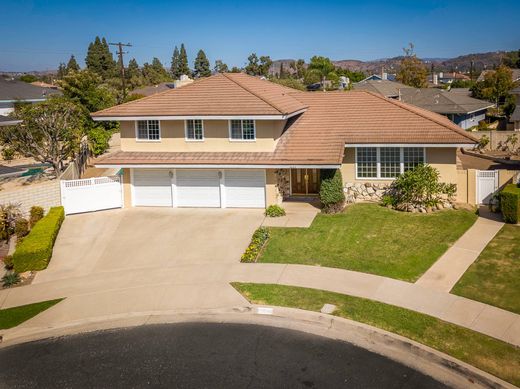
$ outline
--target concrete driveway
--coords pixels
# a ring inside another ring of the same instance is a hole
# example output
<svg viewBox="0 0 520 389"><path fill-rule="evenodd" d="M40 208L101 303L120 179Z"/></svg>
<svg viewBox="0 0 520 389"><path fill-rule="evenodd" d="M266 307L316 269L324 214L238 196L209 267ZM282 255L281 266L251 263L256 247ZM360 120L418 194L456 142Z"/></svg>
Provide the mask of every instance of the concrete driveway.
<svg viewBox="0 0 520 389"><path fill-rule="evenodd" d="M188 264L221 263L237 263L248 244L254 231L264 220L263 210L237 209L187 209L153 208L133 208L67 216L56 241L52 259L47 269L38 273L33 283L38 283L104 272L143 268L142 276L146 278L146 268L163 268Z"/></svg>

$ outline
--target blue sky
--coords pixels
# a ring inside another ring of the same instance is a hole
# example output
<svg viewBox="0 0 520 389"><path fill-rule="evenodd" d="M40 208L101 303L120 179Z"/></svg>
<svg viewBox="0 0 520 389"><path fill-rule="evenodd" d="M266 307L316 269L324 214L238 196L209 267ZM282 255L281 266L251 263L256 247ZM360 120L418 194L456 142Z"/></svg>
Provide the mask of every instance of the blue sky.
<svg viewBox="0 0 520 389"><path fill-rule="evenodd" d="M518 22L520 15L520 1L420 1L301 1L181 1L83 1L69 0L55 1L0 0L0 11L3 15L0 27L0 71L21 71L55 69L60 61L66 62L71 54L75 54L82 66L88 44L97 35L106 37L108 41L130 42L134 45L124 61L135 56L140 65L156 56L168 67L174 45L185 42L191 63L200 48L204 49L210 60L221 59L230 65L243 66L249 54L270 55L272 59L293 58L309 58L313 55L323 55L335 59L357 59L366 60L400 55L409 41L415 43L417 55L424 57L451 57L474 52L519 49L520 45Z"/></svg>

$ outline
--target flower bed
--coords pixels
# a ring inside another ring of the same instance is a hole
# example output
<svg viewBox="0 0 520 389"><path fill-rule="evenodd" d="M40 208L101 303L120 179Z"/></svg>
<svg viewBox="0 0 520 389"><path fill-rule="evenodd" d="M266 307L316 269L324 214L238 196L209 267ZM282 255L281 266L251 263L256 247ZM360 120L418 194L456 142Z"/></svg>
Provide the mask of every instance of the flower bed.
<svg viewBox="0 0 520 389"><path fill-rule="evenodd" d="M241 262L251 263L256 261L260 253L268 240L270 236L269 230L265 227L260 227L253 234L251 242L244 253L241 258Z"/></svg>

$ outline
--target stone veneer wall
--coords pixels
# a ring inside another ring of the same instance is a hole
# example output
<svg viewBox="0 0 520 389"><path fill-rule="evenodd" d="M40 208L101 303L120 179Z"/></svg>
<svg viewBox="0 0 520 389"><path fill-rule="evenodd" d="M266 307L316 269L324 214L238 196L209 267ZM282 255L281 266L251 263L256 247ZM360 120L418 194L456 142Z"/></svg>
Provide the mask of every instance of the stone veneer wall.
<svg viewBox="0 0 520 389"><path fill-rule="evenodd" d="M282 199L287 197L290 196L290 170L288 169L279 169L275 171L277 184L276 184L279 194L282 198Z"/></svg>
<svg viewBox="0 0 520 389"><path fill-rule="evenodd" d="M347 203L352 203L362 201L380 201L382 196L384 195L389 186L388 184L366 183L348 183L348 182L344 184L344 190Z"/></svg>

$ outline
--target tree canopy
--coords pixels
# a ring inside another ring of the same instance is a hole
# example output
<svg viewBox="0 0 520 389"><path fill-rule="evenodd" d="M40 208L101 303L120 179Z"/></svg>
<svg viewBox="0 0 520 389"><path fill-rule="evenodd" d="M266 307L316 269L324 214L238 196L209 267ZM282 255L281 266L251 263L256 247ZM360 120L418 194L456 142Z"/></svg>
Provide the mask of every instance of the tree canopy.
<svg viewBox="0 0 520 389"><path fill-rule="evenodd" d="M255 76L262 76L267 77L269 74L269 69L272 64L272 59L268 56L260 56L259 59L256 53L252 53L248 58L248 63L244 69L247 74Z"/></svg>
<svg viewBox="0 0 520 389"><path fill-rule="evenodd" d="M57 177L63 166L63 162L72 157L79 151L80 141L86 133L84 124L88 117L85 110L79 105L64 97L52 97L41 103L22 105L14 112L17 118L23 120L23 122L0 132L1 142L22 156L33 158L39 162L51 164Z"/></svg>
<svg viewBox="0 0 520 389"><path fill-rule="evenodd" d="M146 83L150 85L157 84L164 82L171 81L171 77L157 57L154 57L151 64L147 63L143 65L142 73Z"/></svg>
<svg viewBox="0 0 520 389"><path fill-rule="evenodd" d="M195 60L194 67L194 76L197 78L203 77L207 77L211 75L210 63L206 56L205 52L201 49L199 51Z"/></svg>
<svg viewBox="0 0 520 389"><path fill-rule="evenodd" d="M76 60L74 55L71 55L71 56L66 66L66 70L67 74L73 71L79 71L80 69L80 67Z"/></svg>
<svg viewBox="0 0 520 389"><path fill-rule="evenodd" d="M417 88L427 87L427 79L428 71L420 59L418 59L414 51L414 46L411 42L408 47L403 49L405 55L401 61L399 70L396 79L406 85Z"/></svg>
<svg viewBox="0 0 520 389"><path fill-rule="evenodd" d="M227 64L223 63L223 61L221 60L216 60L215 62L214 71L217 73L224 73L229 72L229 69Z"/></svg>
<svg viewBox="0 0 520 389"><path fill-rule="evenodd" d="M497 69L486 73L483 80L475 84L471 89L473 97L486 100L493 102L498 106L503 103L503 108L506 115L510 115L514 109L514 102L511 98L510 91L516 86L512 79L512 71L506 65L500 65Z"/></svg>
<svg viewBox="0 0 520 389"><path fill-rule="evenodd" d="M189 67L187 53L183 42L181 45L179 56L179 71L180 75L178 76L185 75L189 76L191 75L191 71Z"/></svg>
<svg viewBox="0 0 520 389"><path fill-rule="evenodd" d="M97 35L95 40L89 44L85 61L87 69L99 75L104 80L116 76L117 72L116 64L110 51L108 44L104 38L100 39Z"/></svg>

